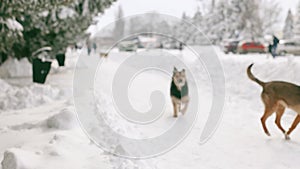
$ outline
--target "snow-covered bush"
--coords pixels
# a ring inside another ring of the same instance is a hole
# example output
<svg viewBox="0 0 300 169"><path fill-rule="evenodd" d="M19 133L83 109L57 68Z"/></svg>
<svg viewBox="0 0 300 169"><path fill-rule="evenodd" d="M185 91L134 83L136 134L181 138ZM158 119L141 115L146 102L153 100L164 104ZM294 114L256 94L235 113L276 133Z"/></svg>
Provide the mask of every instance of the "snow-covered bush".
<svg viewBox="0 0 300 169"><path fill-rule="evenodd" d="M73 128L73 127L76 123L76 117L74 111L73 111L69 108L64 108L66 109L62 109L59 113L54 115L50 117L46 120L46 125L48 128L55 129L69 129Z"/></svg>
<svg viewBox="0 0 300 169"><path fill-rule="evenodd" d="M32 66L30 62L29 62L27 58L24 58L19 60L15 58L10 58L4 62L0 67L0 78L4 78L19 77L28 77L32 75Z"/></svg>

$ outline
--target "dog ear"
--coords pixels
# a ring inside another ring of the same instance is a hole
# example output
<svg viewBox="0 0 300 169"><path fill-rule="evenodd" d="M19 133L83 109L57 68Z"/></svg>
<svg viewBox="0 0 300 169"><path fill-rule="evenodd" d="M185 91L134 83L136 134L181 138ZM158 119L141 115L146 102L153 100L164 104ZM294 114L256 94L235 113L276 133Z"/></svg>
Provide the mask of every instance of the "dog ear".
<svg viewBox="0 0 300 169"><path fill-rule="evenodd" d="M178 72L177 68L174 66L173 70L173 74L177 72Z"/></svg>

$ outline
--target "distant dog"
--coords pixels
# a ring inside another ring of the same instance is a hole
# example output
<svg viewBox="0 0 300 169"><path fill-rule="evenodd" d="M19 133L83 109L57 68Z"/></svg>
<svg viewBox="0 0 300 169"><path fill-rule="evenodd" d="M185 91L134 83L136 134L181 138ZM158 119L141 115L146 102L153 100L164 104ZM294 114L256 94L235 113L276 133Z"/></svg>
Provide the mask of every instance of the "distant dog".
<svg viewBox="0 0 300 169"><path fill-rule="evenodd" d="M251 68L254 64L250 64L247 70L248 77L252 80L259 84L263 89L261 96L263 102L265 106L265 109L264 114L261 118L261 122L265 133L269 136L270 136L270 134L267 128L265 123L268 117L270 117L275 111L276 113L276 118L275 122L279 129L284 133L285 137L286 140L290 139L289 135L291 134L291 133L296 127L300 121L300 86L291 83L280 81L263 82L256 78L251 72ZM297 115L293 123L288 131L286 132L281 125L280 121L285 109L285 108L289 108L297 112Z"/></svg>
<svg viewBox="0 0 300 169"><path fill-rule="evenodd" d="M183 71L178 71L176 67L174 67L172 80L171 84L170 93L174 111L174 115L172 115L176 118L178 116L178 112L185 114L186 111L188 106L189 101L188 90L188 85L187 83L185 69L181 70ZM182 106L182 105L184 105L183 109Z"/></svg>
<svg viewBox="0 0 300 169"><path fill-rule="evenodd" d="M100 58L107 58L108 57L108 53L102 52L100 52Z"/></svg>

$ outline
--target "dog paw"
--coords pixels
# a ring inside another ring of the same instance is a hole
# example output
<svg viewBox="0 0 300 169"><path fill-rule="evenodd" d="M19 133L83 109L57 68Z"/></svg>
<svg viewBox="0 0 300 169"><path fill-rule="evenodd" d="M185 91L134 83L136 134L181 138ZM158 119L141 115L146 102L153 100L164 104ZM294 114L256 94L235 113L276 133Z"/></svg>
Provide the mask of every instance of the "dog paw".
<svg viewBox="0 0 300 169"><path fill-rule="evenodd" d="M290 136L289 135L285 134L285 140L290 140Z"/></svg>
<svg viewBox="0 0 300 169"><path fill-rule="evenodd" d="M174 119L175 118L179 117L177 115L173 115Z"/></svg>

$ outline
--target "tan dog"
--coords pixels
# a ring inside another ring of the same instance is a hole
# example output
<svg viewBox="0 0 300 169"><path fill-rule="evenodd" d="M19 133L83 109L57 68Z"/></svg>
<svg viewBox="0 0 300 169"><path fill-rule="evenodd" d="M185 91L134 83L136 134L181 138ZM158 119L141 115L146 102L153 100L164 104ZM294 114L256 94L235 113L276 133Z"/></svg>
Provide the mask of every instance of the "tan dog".
<svg viewBox="0 0 300 169"><path fill-rule="evenodd" d="M174 115L175 119L178 115L178 112L185 113L187 109L189 101L188 90L188 86L186 78L185 69L181 70L183 71L178 71L176 67L174 67L172 81L171 85L170 92L171 97L174 111ZM181 106L184 105L184 106L181 110Z"/></svg>
<svg viewBox="0 0 300 169"><path fill-rule="evenodd" d="M100 58L107 58L108 57L108 53L102 52L100 52Z"/></svg>
<svg viewBox="0 0 300 169"><path fill-rule="evenodd" d="M270 117L275 111L276 113L276 118L275 122L278 127L284 134L286 139L290 139L289 135L291 134L291 133L296 127L300 121L300 86L290 83L281 81L263 82L256 78L251 72L251 68L254 64L250 64L247 70L248 77L252 80L259 84L263 89L261 96L263 102L265 106L265 109L264 114L261 118L262 125L265 133L269 136L270 136L270 134L267 128L265 123L268 117ZM289 108L297 112L297 115L292 125L288 131L288 132L285 131L281 125L281 118L284 112L285 108Z"/></svg>

